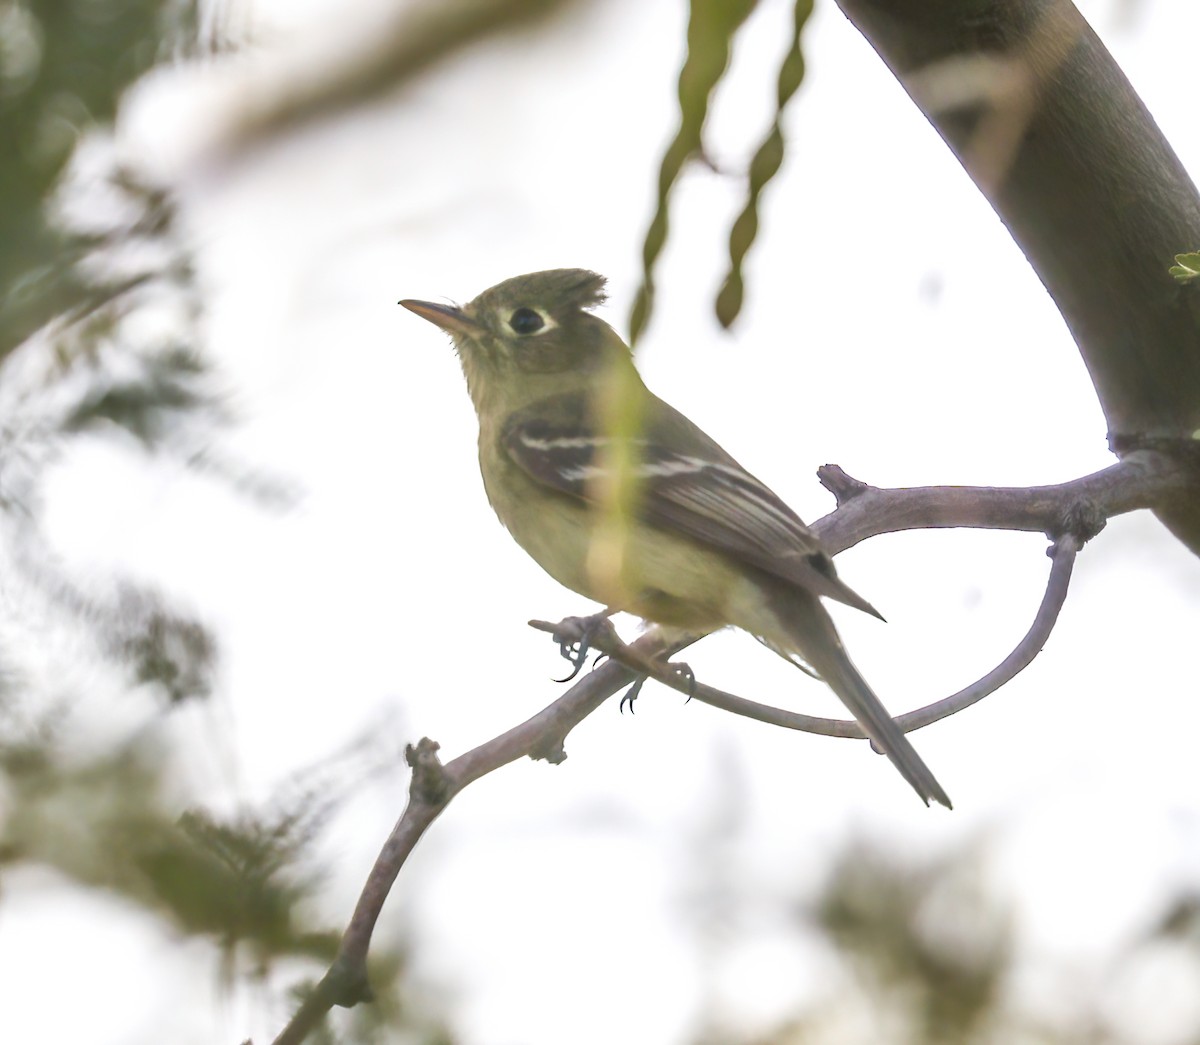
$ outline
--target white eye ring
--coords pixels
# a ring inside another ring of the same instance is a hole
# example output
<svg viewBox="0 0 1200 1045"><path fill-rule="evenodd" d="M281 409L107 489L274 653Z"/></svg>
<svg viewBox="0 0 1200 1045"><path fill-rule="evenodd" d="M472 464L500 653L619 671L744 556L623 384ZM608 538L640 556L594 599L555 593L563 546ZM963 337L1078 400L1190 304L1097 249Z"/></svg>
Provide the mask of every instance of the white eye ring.
<svg viewBox="0 0 1200 1045"><path fill-rule="evenodd" d="M511 310L505 317L505 323L513 333L523 337L541 335L558 326L557 322L544 310L534 306L522 305ZM527 327L526 325L531 317L535 317L541 321L537 326ZM521 329L514 320L518 321L526 329Z"/></svg>

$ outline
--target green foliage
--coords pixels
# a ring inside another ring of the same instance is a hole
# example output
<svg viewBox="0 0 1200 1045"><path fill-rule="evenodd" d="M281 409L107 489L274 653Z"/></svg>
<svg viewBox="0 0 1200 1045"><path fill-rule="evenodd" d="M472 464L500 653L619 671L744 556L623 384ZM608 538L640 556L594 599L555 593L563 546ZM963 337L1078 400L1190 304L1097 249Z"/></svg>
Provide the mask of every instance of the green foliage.
<svg viewBox="0 0 1200 1045"><path fill-rule="evenodd" d="M1165 953L1200 955L1199 907L1194 890L1182 893L1144 934L1107 958L1102 975L1095 977L1094 955L1080 968L1069 959L1030 954L1020 920L997 895L989 868L994 857L986 837L920 863L853 839L837 855L818 894L792 904L798 946L818 940L837 969L820 977L831 986L765 1035L748 1038L726 1028L701 1033L696 1040L705 1045L839 1045L847 1041L886 1041L892 1045L987 1045L1015 1041L1047 1045L1134 1045L1152 1038L1111 1025L1107 1006L1123 982L1146 982L1146 969L1162 972L1154 961ZM1047 997L1023 994L1021 979L1038 972L1051 983L1074 985L1076 992L1063 1010L1041 1009ZM1197 1041L1195 1026L1177 1029L1172 1041Z"/></svg>
<svg viewBox="0 0 1200 1045"><path fill-rule="evenodd" d="M717 0L693 0L688 30L688 52L678 82L680 124L660 163L656 208L643 242L643 274L630 319L630 343L635 344L648 324L653 309L654 269L668 238L670 196L687 160L704 154L703 136L712 94L727 70L734 35L756 6L755 0L728 2ZM812 0L794 0L791 40L777 76L776 107L772 124L751 161L747 179L747 199L729 234L730 267L716 302L716 313L723 326L729 327L740 311L744 290L742 269L745 258L757 235L759 201L763 191L781 167L785 149L782 121L785 108L803 82L805 65L800 45L800 35L812 11Z"/></svg>
<svg viewBox="0 0 1200 1045"><path fill-rule="evenodd" d="M203 626L160 595L121 579L71 576L47 545L40 528L41 484L49 468L69 452L72 438L131 434L145 450L175 449L184 461L197 455L200 432L226 420L195 345L199 306L192 287L190 266L170 196L116 165L105 136L125 88L155 63L191 24L193 5L162 0L45 2L9 2L0 7L0 133L10 146L0 153L0 449L0 551L23 597L46 630L60 636L73 631L102 656L126 669L131 683L157 685L170 704L207 693L214 645ZM157 326L170 334L147 336L137 322L149 314L164 317ZM0 642L0 658L18 661L8 649ZM72 162L83 151L88 163Z"/></svg>
<svg viewBox="0 0 1200 1045"><path fill-rule="evenodd" d="M314 855L324 825L362 785L364 765L385 763L384 752L370 752L364 740L288 784L263 808L222 816L197 808L180 810L177 756L165 730L152 726L119 743L86 742L69 708L51 714L31 709L11 691L0 691L0 793L5 797L5 814L0 823L0 869L22 863L51 868L80 886L108 893L163 921L175 933L210 941L219 956L223 980L264 978L284 960L323 970L335 956L341 932L315 924L316 901L328 876ZM328 1022L312 1041L369 1043L394 1041L401 1031L414 1043L449 1045L453 1041L426 996L414 992L406 950L380 940L373 949L369 973L376 1000ZM292 990L298 997L307 987L302 983Z"/></svg>
<svg viewBox="0 0 1200 1045"><path fill-rule="evenodd" d="M179 413L215 406L200 384L206 368L190 345L167 345L151 358L144 361L139 373L95 382L65 420L64 431L75 432L103 427L106 423L118 426L133 434L147 449L162 444L179 422Z"/></svg>
<svg viewBox="0 0 1200 1045"><path fill-rule="evenodd" d="M680 124L660 163L656 210L644 238L642 283L636 298L630 322L630 343L635 345L648 323L653 305L654 269L668 236L670 195L686 161L703 153L703 135L711 95L727 69L734 35L757 5L757 0L692 0L687 35L687 54L679 75L677 91L680 111Z"/></svg>
<svg viewBox="0 0 1200 1045"><path fill-rule="evenodd" d="M52 715L27 709L30 702L10 698L0 705L0 788L6 796L6 814L0 825L0 863L34 863L53 868L78 884L111 892L164 919L176 932L209 938L222 952L228 976L249 959L256 974L281 958L308 958L325 965L334 957L340 933L310 925L312 904L326 874L314 859L316 839L328 820L361 785L361 764L368 755L364 744L287 784L265 807L221 817L197 807L182 809L173 761L177 756L166 730L151 725L120 742L91 744L78 735L79 722L67 707ZM353 760L360 765L356 773L346 771Z"/></svg>
<svg viewBox="0 0 1200 1045"><path fill-rule="evenodd" d="M1169 272L1179 283L1187 283L1200 278L1200 251L1174 255L1176 264L1169 268Z"/></svg>
<svg viewBox="0 0 1200 1045"><path fill-rule="evenodd" d="M954 1045L972 1040L997 1007L1012 952L1007 914L998 908L983 886L980 859L965 851L952 860L924 868L908 868L895 864L882 854L862 845L849 848L835 865L817 911L822 926L832 940L860 972L878 1003L901 1010L912 1042Z"/></svg>
<svg viewBox="0 0 1200 1045"><path fill-rule="evenodd" d="M160 592L121 576L80 575L64 565L42 529L42 492L47 474L81 440L108 440L133 453L173 456L179 464L219 474L264 503L279 503L279 487L257 480L244 466L222 462L212 449L214 433L231 419L199 347L200 304L172 198L114 163L105 135L124 89L163 55L173 40L167 18L186 18L193 8L181 3L93 1L0 4L0 131L11 146L0 154L0 558L6 577L6 610L0 620L0 863L41 865L84 887L110 892L169 923L175 931L211 938L232 970L235 955L265 966L281 956L328 960L337 935L303 924L299 915L321 876L305 868L332 799L307 792L271 810L220 818L181 801L177 754L159 712L210 695L216 648L205 625ZM120 700L115 726L97 731L98 702ZM30 666L30 650L63 650L49 672ZM87 151L86 176L72 159Z"/></svg>
<svg viewBox="0 0 1200 1045"><path fill-rule="evenodd" d="M288 502L287 490L214 453L214 433L231 419L197 342L202 308L194 285L189 253L170 195L117 164L106 135L124 89L177 43L195 44L194 5L180 0L127 3L92 0L86 2L7 3L0 8L0 130L15 147L0 153L0 472L0 556L29 608L18 617L43 621L37 642L74 633L75 641L126 673L128 684L153 687L168 706L208 693L216 646L203 624L163 595L119 577L76 576L62 566L41 530L41 489L48 470L71 452L74 439L110 439L146 453L173 455L179 463L217 475L266 505ZM1 631L0 660L19 662Z"/></svg>
<svg viewBox="0 0 1200 1045"><path fill-rule="evenodd" d="M230 958L239 944L249 944L261 963L285 955L311 957L327 963L335 953L339 934L299 929L295 920L300 903L312 896L317 874L297 875L309 856L315 836L324 820L325 803L297 803L270 813L246 813L224 822L201 810L186 812L170 830L137 830L122 841L133 868L141 874L150 899L171 917L178 927L189 934L207 935L217 940Z"/></svg>
<svg viewBox="0 0 1200 1045"><path fill-rule="evenodd" d="M805 65L800 43L801 32L812 12L812 0L795 0L791 41L779 72L776 96L776 110L771 127L750 163L747 201L731 229L729 241L730 269L716 300L716 311L719 322L728 329L740 311L744 292L742 265L757 235L759 225L758 210L761 193L781 168L785 147L782 124L784 110L803 81Z"/></svg>
<svg viewBox="0 0 1200 1045"><path fill-rule="evenodd" d="M0 166L0 358L53 318L87 305L108 282L86 278L77 265L94 244L94 236L65 230L44 205L63 174L82 134L113 119L122 91L152 65L163 51L166 11L180 7L161 0L131 0L79 3L62 0L43 0L37 3L8 2L0 9L0 139L6 143Z"/></svg>
<svg viewBox="0 0 1200 1045"><path fill-rule="evenodd" d="M210 385L211 376L192 347L175 339L191 334L186 308L179 328L163 346L156 337L139 344L126 325L146 308L165 308L173 295L186 297L187 291L167 281L146 278L136 289L120 293L77 321L65 321L51 342L49 335L13 356L0 374L0 396L9 407L0 446L0 469L6 478L0 497L0 559L6 559L12 582L35 613L22 615L41 621L39 640L73 641L80 658L99 657L125 673L129 684L154 686L168 706L208 694L216 645L203 624L163 594L123 577L77 574L63 566L41 529L42 485L51 468L70 453L75 439L115 439L144 453L171 453L181 464L206 463L203 450L227 415Z"/></svg>

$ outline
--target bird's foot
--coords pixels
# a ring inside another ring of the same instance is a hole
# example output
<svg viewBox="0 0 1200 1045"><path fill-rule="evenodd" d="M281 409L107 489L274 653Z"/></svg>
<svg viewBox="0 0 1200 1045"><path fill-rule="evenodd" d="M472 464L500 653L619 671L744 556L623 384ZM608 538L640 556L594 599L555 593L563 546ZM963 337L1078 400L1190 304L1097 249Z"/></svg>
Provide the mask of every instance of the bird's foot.
<svg viewBox="0 0 1200 1045"><path fill-rule="evenodd" d="M687 682L687 700L689 701L694 697L697 683L695 675L693 671L687 663L683 662L670 662L669 665L675 675Z"/></svg>
<svg viewBox="0 0 1200 1045"><path fill-rule="evenodd" d="M667 662L665 666L669 669L670 673L686 681L688 686L688 698L689 702L695 694L696 679L693 671L687 663L681 662ZM623 712L627 705L631 715L634 711L634 705L649 675L643 674L634 682L622 697L618 709Z"/></svg>
<svg viewBox="0 0 1200 1045"><path fill-rule="evenodd" d="M623 713L627 704L631 715L635 710L634 705L649 675L641 675L636 680L623 695L619 704L619 711Z"/></svg>
<svg viewBox="0 0 1200 1045"><path fill-rule="evenodd" d="M612 629L608 610L589 616L574 616L565 618L559 622L553 636L559 646L561 656L572 664L573 670L564 678L554 680L561 683L569 682L579 674L591 649L591 641L604 628Z"/></svg>

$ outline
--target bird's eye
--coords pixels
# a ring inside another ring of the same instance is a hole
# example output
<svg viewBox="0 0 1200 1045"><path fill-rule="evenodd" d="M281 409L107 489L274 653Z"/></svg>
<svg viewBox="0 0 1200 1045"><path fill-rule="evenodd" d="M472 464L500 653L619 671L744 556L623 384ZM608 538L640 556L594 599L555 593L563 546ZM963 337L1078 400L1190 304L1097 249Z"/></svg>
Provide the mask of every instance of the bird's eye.
<svg viewBox="0 0 1200 1045"><path fill-rule="evenodd" d="M545 320L541 314L532 308L520 307L514 311L508 321L512 330L519 335L526 335L534 333L541 329L545 324Z"/></svg>

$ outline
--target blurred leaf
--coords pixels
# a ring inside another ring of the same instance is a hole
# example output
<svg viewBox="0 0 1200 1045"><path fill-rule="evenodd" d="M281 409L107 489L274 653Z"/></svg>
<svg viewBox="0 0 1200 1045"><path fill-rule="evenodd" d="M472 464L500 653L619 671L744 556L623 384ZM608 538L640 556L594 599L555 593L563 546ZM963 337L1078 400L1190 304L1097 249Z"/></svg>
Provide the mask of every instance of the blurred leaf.
<svg viewBox="0 0 1200 1045"><path fill-rule="evenodd" d="M99 755L68 753L60 721L43 718L21 730L8 714L0 750L0 778L6 783L6 814L0 829L5 862L24 861L44 864L81 883L136 896L142 885L123 850L113 850L114 838L171 830L174 820L164 801L165 777L163 751L159 742L146 735Z"/></svg>
<svg viewBox="0 0 1200 1045"><path fill-rule="evenodd" d="M107 382L99 380L64 421L64 430L69 432L91 429L105 421L128 431L149 448L162 442L178 421L177 413L202 408L214 409L217 404L197 380L207 374L207 369L190 346L180 345L168 348L144 361L141 372L135 377L117 379Z"/></svg>
<svg viewBox="0 0 1200 1045"><path fill-rule="evenodd" d="M305 955L328 962L336 952L339 934L300 929L294 921L299 905L314 891L315 875L299 875L323 819L324 805L318 801L309 808L292 808L270 815L246 813L230 821L220 821L207 812L188 812L169 831L138 831L118 841L128 850L133 864L141 871L152 894L178 927L191 934L205 934L217 939L228 956L239 945L249 943L261 962L285 955Z"/></svg>
<svg viewBox="0 0 1200 1045"><path fill-rule="evenodd" d="M1190 938L1200 947L1200 894L1188 891L1176 898L1153 931L1151 935L1172 938Z"/></svg>
<svg viewBox="0 0 1200 1045"><path fill-rule="evenodd" d="M994 877L995 852L978 842L957 846L922 864L868 842L852 840L841 849L819 894L794 904L796 940L806 962L831 963L817 978L827 986L814 997L806 982L804 1003L767 1033L740 1036L734 1024L706 1027L692 1040L701 1045L840 1045L844 1042L884 1041L896 1045L1099 1045L1144 1045L1149 1041L1200 1042L1200 1021L1190 1000L1188 978L1200 959L1200 902L1187 885L1156 924L1106 953L1059 951L1027 938L1007 901L1021 907L1020 897L999 898ZM741 901L752 911L761 919L761 895L746 895ZM1151 1011L1162 1000L1169 1015ZM1143 1007L1140 1023L1131 1005ZM1181 834L1195 834L1191 824Z"/></svg>
<svg viewBox="0 0 1200 1045"><path fill-rule="evenodd" d="M891 994L913 1025L912 1041L956 1045L970 1040L994 1012L1012 960L1009 918L986 893L980 874L978 857L966 851L955 858L923 868L902 867L867 845L850 846L838 859L817 909L822 926L883 995Z"/></svg>
<svg viewBox="0 0 1200 1045"><path fill-rule="evenodd" d="M216 645L203 624L162 595L120 577L76 577L63 568L40 528L42 487L49 468L69 453L72 437L132 436L141 450L171 457L182 467L211 476L265 507L281 508L295 503L296 493L281 482L219 452L215 434L233 420L224 393L198 347L201 307L186 246L178 239L174 201L117 166L105 178L105 208L120 202L121 221L80 238L88 252L76 259L78 270L106 273L74 306L0 368L0 527L0 560L7 553L19 581L25 581L47 611L41 627L48 635L78 629L136 685L153 684L169 706L210 693ZM101 186L78 189L86 197Z"/></svg>
<svg viewBox="0 0 1200 1045"><path fill-rule="evenodd" d="M169 705L176 705L188 700L208 697L211 691L211 672L215 656L215 645L211 634L197 621L171 612L157 604L144 619L139 619L129 635L120 642L120 651L132 665L135 683L159 686ZM144 602L145 594L138 596Z"/></svg>
<svg viewBox="0 0 1200 1045"><path fill-rule="evenodd" d="M69 642L75 647L84 639L92 646L73 649L76 670L89 666L97 672L116 670L124 686L151 686L163 705L169 707L210 696L216 655L215 641L200 620L146 585L119 578L76 575L65 568L46 545L35 516L25 519L14 513L23 524L10 531L6 550L12 554L11 595L27 611L29 634L41 642ZM9 622L8 631L13 634L16 624Z"/></svg>
<svg viewBox="0 0 1200 1045"><path fill-rule="evenodd" d="M678 79L680 124L660 163L656 209L643 241L643 274L630 319L630 344L635 345L649 322L653 307L654 269L666 242L669 225L669 207L672 191L686 161L703 153L703 131L707 118L710 96L727 69L734 34L757 5L757 0L692 0L687 35L687 54Z"/></svg>
<svg viewBox="0 0 1200 1045"><path fill-rule="evenodd" d="M340 934L305 925L301 912L323 878L314 863L315 840L329 817L352 790L323 778L317 786L296 788L266 809L223 819L203 810L178 814L171 754L158 731L147 730L99 754L79 753L61 721L34 729L15 729L10 713L0 748L0 777L6 796L6 814L0 828L0 854L5 863L24 862L49 865L80 884L110 890L166 918L180 932L212 938L231 964L245 945L260 966L282 956L307 957L328 963L335 952Z"/></svg>
<svg viewBox="0 0 1200 1045"><path fill-rule="evenodd" d="M237 146L253 146L278 133L292 132L308 121L332 117L342 110L365 105L479 41L536 26L564 12L584 0L426 0L422 3L398 6L394 19L377 27L370 46L356 49L351 62L343 63L330 70L317 70L312 77L291 84L279 100L248 109L235 136Z"/></svg>
<svg viewBox="0 0 1200 1045"><path fill-rule="evenodd" d="M9 0L0 9L0 137L7 144L0 152L0 359L51 319L81 305L92 291L91 283L75 266L89 246L48 217L46 203L83 133L112 120L124 89L155 63L162 51L165 9L182 10L184 6L160 0L92 0L86 3L50 0L30 4Z"/></svg>
<svg viewBox="0 0 1200 1045"><path fill-rule="evenodd" d="M730 269L716 300L716 314L722 326L728 328L741 310L743 298L743 262L756 237L759 225L758 208L762 191L781 168L785 147L782 126L784 110L802 83L805 73L805 64L800 43L801 32L812 12L812 0L795 0L791 41L778 75L775 115L770 130L751 161L748 183L747 201L732 227L729 241Z"/></svg>

